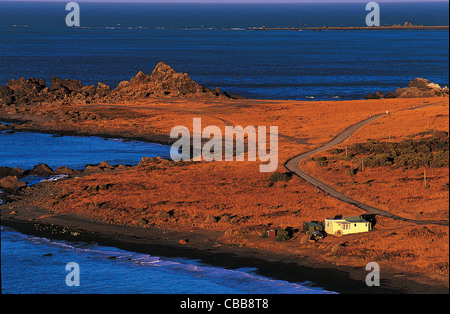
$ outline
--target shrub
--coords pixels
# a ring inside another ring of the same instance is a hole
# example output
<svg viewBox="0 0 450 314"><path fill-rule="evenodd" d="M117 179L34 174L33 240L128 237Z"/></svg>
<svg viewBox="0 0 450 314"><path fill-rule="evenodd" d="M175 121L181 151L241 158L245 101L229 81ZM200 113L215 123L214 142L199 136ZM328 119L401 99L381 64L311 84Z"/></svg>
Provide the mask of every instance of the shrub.
<svg viewBox="0 0 450 314"><path fill-rule="evenodd" d="M316 159L315 157L316 166L322 167L327 165L328 163L327 158L325 157L317 157Z"/></svg>
<svg viewBox="0 0 450 314"><path fill-rule="evenodd" d="M437 167L449 167L449 144L448 133L434 130L433 137L422 138L433 133L429 132L422 134L417 134L423 136L419 139L414 139L414 136L400 142L379 142L372 140L368 140L364 143L355 143L348 148L348 156L341 153L346 150L340 150L341 154L331 158L335 160L351 160L361 165L361 156L365 160L364 164L368 167L391 166L404 168ZM325 157L317 157L313 159L319 167L329 162ZM336 154L339 150L335 149L331 153ZM347 175L352 175L349 169Z"/></svg>
<svg viewBox="0 0 450 314"><path fill-rule="evenodd" d="M290 173L284 173L274 172L269 176L268 181L271 184L281 181L287 182L288 181L292 178L292 174Z"/></svg>
<svg viewBox="0 0 450 314"><path fill-rule="evenodd" d="M387 166L392 165L393 158L388 154L384 153L380 153L382 154L378 154L373 157L372 162L373 166Z"/></svg>
<svg viewBox="0 0 450 314"><path fill-rule="evenodd" d="M273 240L278 241L286 241L290 239L292 237L289 234L289 232L285 230L280 228L281 229L277 229L275 239Z"/></svg>
<svg viewBox="0 0 450 314"><path fill-rule="evenodd" d="M171 217L172 216L172 212L167 212L163 210L161 210L157 212L156 217L160 219L167 219Z"/></svg>
<svg viewBox="0 0 450 314"><path fill-rule="evenodd" d="M352 176L356 174L358 172L357 168L354 168L350 167L346 169L346 173L348 176Z"/></svg>

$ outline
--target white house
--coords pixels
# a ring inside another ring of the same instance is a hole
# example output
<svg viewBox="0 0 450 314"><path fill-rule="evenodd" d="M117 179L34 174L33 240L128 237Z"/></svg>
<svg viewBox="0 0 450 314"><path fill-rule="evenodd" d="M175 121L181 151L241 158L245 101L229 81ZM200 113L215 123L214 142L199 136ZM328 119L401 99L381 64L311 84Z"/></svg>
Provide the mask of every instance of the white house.
<svg viewBox="0 0 450 314"><path fill-rule="evenodd" d="M366 232L372 230L372 224L368 221L364 220L361 216L356 216L352 217L345 217L337 219L325 219L325 232L328 234L332 234L338 236Z"/></svg>

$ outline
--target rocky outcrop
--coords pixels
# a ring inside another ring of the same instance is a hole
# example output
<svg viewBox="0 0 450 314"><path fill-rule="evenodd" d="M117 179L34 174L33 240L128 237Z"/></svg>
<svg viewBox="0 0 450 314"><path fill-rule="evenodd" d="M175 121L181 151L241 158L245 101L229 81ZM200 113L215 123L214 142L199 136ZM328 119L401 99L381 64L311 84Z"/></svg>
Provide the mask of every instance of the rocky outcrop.
<svg viewBox="0 0 450 314"><path fill-rule="evenodd" d="M0 131L10 130L12 128L10 127L9 127L6 125L2 123L0 123Z"/></svg>
<svg viewBox="0 0 450 314"><path fill-rule="evenodd" d="M13 192L20 188L23 188L27 186L27 184L18 180L17 176L9 176L2 178L0 181L0 188L6 192Z"/></svg>
<svg viewBox="0 0 450 314"><path fill-rule="evenodd" d="M181 97L204 98L231 98L228 94L221 92L219 88L212 90L206 87L201 86L190 78L188 74L177 72L171 67L162 62L160 62L149 76L141 71L129 81L124 81L119 84L114 91L114 95L127 96L134 98L157 97Z"/></svg>
<svg viewBox="0 0 450 314"><path fill-rule="evenodd" d="M13 168L9 167L0 167L0 178L2 178L10 176L14 176L19 177L19 178L23 176L25 172L24 170L17 167Z"/></svg>
<svg viewBox="0 0 450 314"><path fill-rule="evenodd" d="M371 99L394 98L414 98L437 97L444 97L449 96L449 90L447 86L443 87L443 88L437 84L433 83L426 79L420 78L416 78L408 84L408 87L404 88L398 88L393 92L389 91L385 94L379 91L378 91L373 94L371 93L366 96L366 99Z"/></svg>
<svg viewBox="0 0 450 314"><path fill-rule="evenodd" d="M47 165L43 163L42 163L35 166L34 167L28 174L31 175L38 176L42 176L44 177L53 175L54 173L53 169L51 168Z"/></svg>
<svg viewBox="0 0 450 314"><path fill-rule="evenodd" d="M23 78L10 80L5 86L0 86L0 105L9 105L13 104L24 105L40 103L69 104L118 101L123 100L141 99L152 97L183 97L207 99L222 98L222 99L237 98L243 98L239 96L231 96L217 88L213 90L202 86L191 79L188 74L176 72L173 68L161 62L155 68L152 73L148 75L141 71L129 81L122 81L114 90L109 86L100 82L96 86L92 85L83 85L80 81L69 79L61 79L53 76L51 80L51 84L48 88L44 80L32 78L27 79Z"/></svg>

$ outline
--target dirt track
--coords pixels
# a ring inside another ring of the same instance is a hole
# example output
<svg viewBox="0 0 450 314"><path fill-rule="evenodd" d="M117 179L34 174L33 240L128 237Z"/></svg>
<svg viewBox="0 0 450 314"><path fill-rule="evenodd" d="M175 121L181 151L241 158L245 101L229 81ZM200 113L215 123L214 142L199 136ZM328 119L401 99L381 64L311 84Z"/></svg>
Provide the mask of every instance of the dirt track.
<svg viewBox="0 0 450 314"><path fill-rule="evenodd" d="M338 135L331 141L318 148L315 149L297 156L289 160L284 164L285 168L294 173L302 179L326 193L342 201L355 206L369 213L414 223L421 224L449 225L448 221L436 221L414 220L401 217L390 213L390 212L370 206L355 200L337 191L328 185L300 170L299 165L300 162L314 155L319 152L333 148L333 147L342 143L358 130L364 126L386 115L387 114L380 114L360 122L348 128Z"/></svg>

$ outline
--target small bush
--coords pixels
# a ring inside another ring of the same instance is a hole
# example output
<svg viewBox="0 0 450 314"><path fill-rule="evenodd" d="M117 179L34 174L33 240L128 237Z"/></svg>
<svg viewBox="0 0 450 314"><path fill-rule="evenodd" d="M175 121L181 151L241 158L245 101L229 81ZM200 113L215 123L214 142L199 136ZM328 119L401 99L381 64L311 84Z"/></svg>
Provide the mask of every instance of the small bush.
<svg viewBox="0 0 450 314"><path fill-rule="evenodd" d="M163 210L161 210L157 212L156 217L160 219L167 219L171 217L172 215L172 213L171 212L167 212Z"/></svg>
<svg viewBox="0 0 450 314"><path fill-rule="evenodd" d="M289 232L281 228L279 229L277 229L275 239L273 240L278 241L287 241L291 239L291 236Z"/></svg>
<svg viewBox="0 0 450 314"><path fill-rule="evenodd" d="M392 166L397 168L401 168L440 167L449 167L449 141L447 132L435 131L433 138L408 139L398 142L380 142L369 140L365 143L358 143L351 145L348 149L348 156L341 154L331 158L337 160L344 160L349 159L355 161L355 158L360 161L361 156L365 158L365 165L369 167ZM315 157L316 165L323 165L326 160L325 157ZM334 155L338 150L333 150ZM421 136L429 134L427 133Z"/></svg>
<svg viewBox="0 0 450 314"><path fill-rule="evenodd" d="M292 178L292 174L290 173L283 173L275 172L271 174L268 179L268 182L272 184L278 182L278 181L282 181L286 182L290 180Z"/></svg>
<svg viewBox="0 0 450 314"><path fill-rule="evenodd" d="M358 169L356 168L352 168L350 167L346 169L346 173L348 176L352 176L356 174L358 171Z"/></svg>
<svg viewBox="0 0 450 314"><path fill-rule="evenodd" d="M315 157L316 166L322 167L327 165L328 163L327 158L325 157L317 157L316 159Z"/></svg>

